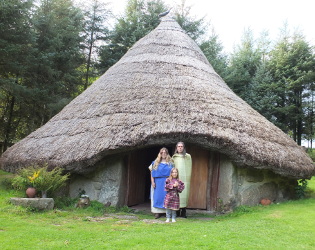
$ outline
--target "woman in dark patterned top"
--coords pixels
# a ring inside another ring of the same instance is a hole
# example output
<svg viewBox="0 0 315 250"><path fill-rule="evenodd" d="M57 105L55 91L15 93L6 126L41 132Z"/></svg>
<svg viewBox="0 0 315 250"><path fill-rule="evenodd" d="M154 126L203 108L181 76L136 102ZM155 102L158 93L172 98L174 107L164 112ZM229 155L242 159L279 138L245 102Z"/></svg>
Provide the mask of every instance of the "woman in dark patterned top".
<svg viewBox="0 0 315 250"><path fill-rule="evenodd" d="M170 218L172 217L172 222L176 222L176 211L179 210L180 203L179 194L177 194L183 191L185 187L184 183L180 180L179 181L179 176L178 169L174 167L171 171L170 177L166 179L165 189L167 193L164 200L164 206L166 209L166 215L167 219L166 222L170 222Z"/></svg>

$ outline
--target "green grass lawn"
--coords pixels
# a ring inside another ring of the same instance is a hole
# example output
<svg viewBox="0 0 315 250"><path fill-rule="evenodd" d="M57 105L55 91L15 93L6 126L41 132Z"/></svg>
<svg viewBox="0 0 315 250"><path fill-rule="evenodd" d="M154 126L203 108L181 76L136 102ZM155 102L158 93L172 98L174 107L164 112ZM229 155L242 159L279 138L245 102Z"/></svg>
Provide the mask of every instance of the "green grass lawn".
<svg viewBox="0 0 315 250"><path fill-rule="evenodd" d="M91 208L83 209L70 208L43 212L33 212L28 209L13 206L9 202L10 197L23 195L16 191L8 191L0 188L0 243L1 249L172 249L288 249L315 249L315 197L296 201L291 201L279 204L273 204L269 206L241 207L235 212L230 214L217 216L199 215L193 215L186 219L178 218L177 223L164 223L164 218L154 220L152 214L118 212L113 214L104 214L104 211ZM309 190L315 190L315 177L309 183Z"/></svg>

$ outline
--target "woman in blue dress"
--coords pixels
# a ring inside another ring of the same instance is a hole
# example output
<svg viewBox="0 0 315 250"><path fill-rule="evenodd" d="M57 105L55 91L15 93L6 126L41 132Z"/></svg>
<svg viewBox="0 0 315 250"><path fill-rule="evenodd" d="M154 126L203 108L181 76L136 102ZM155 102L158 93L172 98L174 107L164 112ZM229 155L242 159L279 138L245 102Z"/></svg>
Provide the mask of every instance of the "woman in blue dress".
<svg viewBox="0 0 315 250"><path fill-rule="evenodd" d="M169 154L167 148L163 147L160 151L155 161L148 167L151 172L151 192L150 196L151 200L151 212L155 214L156 219L160 217L161 213L165 213L166 211L164 207L164 199L167 192L165 190L165 181L170 175L171 170L173 167L172 159Z"/></svg>

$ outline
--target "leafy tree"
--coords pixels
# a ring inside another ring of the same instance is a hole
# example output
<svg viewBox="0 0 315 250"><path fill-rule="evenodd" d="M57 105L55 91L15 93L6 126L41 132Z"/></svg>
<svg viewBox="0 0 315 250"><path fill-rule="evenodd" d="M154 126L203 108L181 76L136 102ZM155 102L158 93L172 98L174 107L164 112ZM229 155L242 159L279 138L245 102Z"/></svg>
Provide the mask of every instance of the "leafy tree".
<svg viewBox="0 0 315 250"><path fill-rule="evenodd" d="M126 9L125 16L118 18L117 22L113 30L110 32L108 44L101 47L100 52L100 59L99 68L104 72L110 67L118 61L136 41L143 37L156 27L160 21L158 15L167 9L164 3L160 0L153 0L149 1L143 0L129 0Z"/></svg>
<svg viewBox="0 0 315 250"><path fill-rule="evenodd" d="M305 90L309 93L309 97L304 101L304 112L305 116L304 121L305 125L304 132L303 136L304 135L303 139L307 140L309 143L309 148L313 149L313 140L315 137L315 131L314 127L315 119L314 113L315 107L315 101L314 82L310 82L309 89Z"/></svg>
<svg viewBox="0 0 315 250"><path fill-rule="evenodd" d="M239 45L231 56L227 75L225 80L235 93L239 95L243 99L248 102L250 102L249 90L252 80L255 75L258 68L261 64L262 60L262 54L259 48L257 48L252 32L249 28L244 34L240 45Z"/></svg>
<svg viewBox="0 0 315 250"><path fill-rule="evenodd" d="M3 151L13 142L20 139L42 125L68 103L76 93L77 87L81 83L79 67L83 62L82 52L80 46L82 39L79 34L82 30L82 16L80 10L74 7L71 0L47 0L37 1L35 6L32 1L18 0L4 1L0 6L0 73L1 77L0 100L0 135L4 143Z"/></svg>
<svg viewBox="0 0 315 250"><path fill-rule="evenodd" d="M85 80L84 83L84 91L88 87L89 83L89 79L91 75L90 70L96 63L96 53L100 46L102 41L106 41L109 33L109 28L108 30L107 22L111 15L111 11L108 9L107 4L99 0L93 0L88 2L88 6L84 7L84 15L85 19L84 26L84 36L85 40L84 43L84 48L86 52Z"/></svg>
<svg viewBox="0 0 315 250"><path fill-rule="evenodd" d="M179 24L186 32L189 36L199 44L201 44L205 35L207 31L207 26L205 22L205 17L198 19L195 17L191 15L191 12L192 6L187 6L185 0L181 0L181 3L176 7L175 12L175 19Z"/></svg>
<svg viewBox="0 0 315 250"><path fill-rule="evenodd" d="M248 102L253 108L270 121L277 125L274 115L273 116L274 110L275 101L277 97L273 90L274 86L273 83L273 79L265 62L262 63L257 69L255 74L251 80L248 90L247 97L248 95Z"/></svg>
<svg viewBox="0 0 315 250"><path fill-rule="evenodd" d="M201 42L200 47L206 57L217 73L224 79L226 78L227 72L227 55L222 52L223 51L223 47L221 43L219 41L218 35L216 35L213 31L208 40L205 40Z"/></svg>
<svg viewBox="0 0 315 250"><path fill-rule="evenodd" d="M276 86L275 91L277 93L278 99L276 102L275 116L282 129L286 132L291 132L294 139L300 146L303 132L303 121L305 117L303 101L310 96L311 92L307 90L314 81L314 76L315 58L311 47L301 34L294 34L294 36L284 36L277 44L270 54L269 70L271 72Z"/></svg>
<svg viewBox="0 0 315 250"><path fill-rule="evenodd" d="M270 51L270 45L271 43L268 37L268 32L262 32L258 40L255 42L257 57L260 56L260 60L257 64L254 75L251 77L246 94L247 98L248 96L247 101L252 107L269 120L274 123L277 123L273 114L274 105L274 101L277 97L273 90L274 86L272 76L268 68L268 55Z"/></svg>
<svg viewBox="0 0 315 250"><path fill-rule="evenodd" d="M33 52L32 46L35 38L32 28L31 20L33 4L33 1L15 0L11 0L9 1L2 1L0 8L0 137L3 142L3 147L1 148L1 152L5 151L15 136L16 130L21 120L19 116L24 112L18 103L24 100L27 94L27 91L23 85L23 78L28 69L29 61Z"/></svg>
<svg viewBox="0 0 315 250"><path fill-rule="evenodd" d="M79 9L74 7L71 0L42 0L40 5L35 14L33 20L35 30L37 35L36 44L36 53L27 78L27 87L32 88L32 99L28 106L34 111L32 115L34 126L29 128L31 131L45 123L65 105L72 99L77 90L79 85L82 84L81 77L78 67L84 62L80 45L83 40L80 34L83 28L83 16Z"/></svg>

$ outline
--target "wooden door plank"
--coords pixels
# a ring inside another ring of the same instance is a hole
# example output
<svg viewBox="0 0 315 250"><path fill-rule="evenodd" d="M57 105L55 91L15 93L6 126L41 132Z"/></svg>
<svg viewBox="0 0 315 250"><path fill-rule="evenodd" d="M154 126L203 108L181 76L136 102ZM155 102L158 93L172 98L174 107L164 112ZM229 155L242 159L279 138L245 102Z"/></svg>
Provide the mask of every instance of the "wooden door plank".
<svg viewBox="0 0 315 250"><path fill-rule="evenodd" d="M192 172L190 189L190 193L188 203L188 208L203 209L207 209L207 197L208 175L208 169L209 155L209 151L206 150L199 147L193 146L189 146L189 150L188 153L190 153L192 157Z"/></svg>

